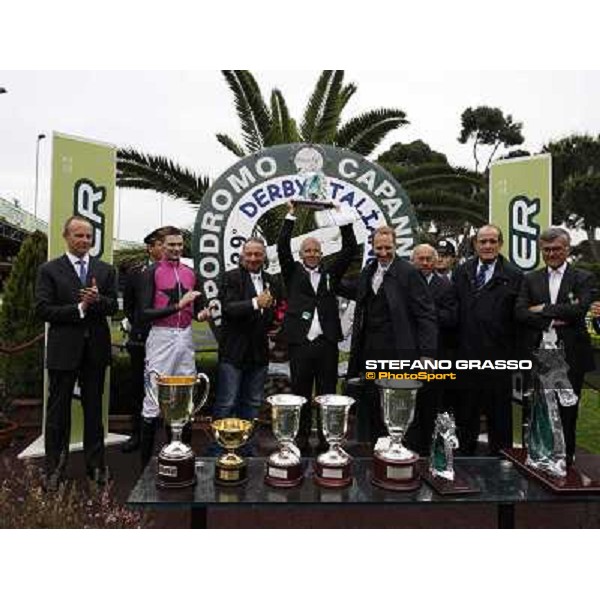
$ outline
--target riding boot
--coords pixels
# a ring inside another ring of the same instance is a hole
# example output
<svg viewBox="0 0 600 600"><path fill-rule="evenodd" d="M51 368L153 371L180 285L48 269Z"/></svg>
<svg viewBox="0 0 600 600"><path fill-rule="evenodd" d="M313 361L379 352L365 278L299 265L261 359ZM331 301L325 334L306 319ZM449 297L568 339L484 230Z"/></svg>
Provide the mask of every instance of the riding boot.
<svg viewBox="0 0 600 600"><path fill-rule="evenodd" d="M123 445L121 449L123 453L128 453L132 452L136 450L140 447L140 443L141 415L133 415L133 427L132 432L130 437Z"/></svg>
<svg viewBox="0 0 600 600"><path fill-rule="evenodd" d="M140 446L141 450L140 453L142 470L145 468L153 454L156 431L158 422L158 418L143 418L141 424L141 433Z"/></svg>

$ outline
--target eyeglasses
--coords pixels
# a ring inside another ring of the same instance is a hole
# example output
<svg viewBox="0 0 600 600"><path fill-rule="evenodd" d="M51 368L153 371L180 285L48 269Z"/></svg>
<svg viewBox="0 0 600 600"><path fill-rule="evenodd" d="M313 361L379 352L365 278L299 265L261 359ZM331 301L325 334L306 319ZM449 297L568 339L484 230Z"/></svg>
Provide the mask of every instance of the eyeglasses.
<svg viewBox="0 0 600 600"><path fill-rule="evenodd" d="M567 247L561 246L546 246L541 248L542 253L545 254L559 254L567 251Z"/></svg>

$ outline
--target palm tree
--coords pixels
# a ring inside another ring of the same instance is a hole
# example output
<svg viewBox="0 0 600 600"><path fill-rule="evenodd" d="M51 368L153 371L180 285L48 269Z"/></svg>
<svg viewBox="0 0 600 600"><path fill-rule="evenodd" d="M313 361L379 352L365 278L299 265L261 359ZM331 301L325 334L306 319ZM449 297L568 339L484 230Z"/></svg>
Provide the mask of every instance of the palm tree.
<svg viewBox="0 0 600 600"><path fill-rule="evenodd" d="M359 115L341 125L341 114L358 88L352 83L344 84L344 70L326 70L321 73L305 109L300 127L290 115L283 94L277 89L272 90L269 107L265 102L258 84L250 71L239 70L222 72L234 96L236 110L242 127L243 146L225 134L217 134L217 138L223 145L237 156L242 157L273 145L300 142L327 144L344 147L366 156L372 152L388 133L408 123L405 113L398 109L375 109Z"/></svg>
<svg viewBox="0 0 600 600"><path fill-rule="evenodd" d="M341 114L358 87L352 83L344 84L344 70L326 70L321 73L308 102L299 129L289 113L283 94L277 89L272 90L269 105L265 102L258 84L250 71L242 70L222 71L227 84L233 93L235 107L241 124L243 145L224 134L217 134L218 141L239 158L273 145L298 142L329 144L344 147L366 156L372 152L388 133L408 123L405 113L398 109L377 109L365 112L341 124ZM129 148L117 150L117 186L128 188L153 190L198 205L210 185L209 179L179 165L169 158L151 155Z"/></svg>

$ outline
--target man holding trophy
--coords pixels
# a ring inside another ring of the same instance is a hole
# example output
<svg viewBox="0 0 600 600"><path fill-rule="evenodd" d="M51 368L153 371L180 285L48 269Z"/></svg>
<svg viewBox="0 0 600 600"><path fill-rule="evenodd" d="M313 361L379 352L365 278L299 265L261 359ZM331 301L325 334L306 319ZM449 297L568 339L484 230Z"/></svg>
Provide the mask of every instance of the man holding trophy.
<svg viewBox="0 0 600 600"><path fill-rule="evenodd" d="M353 259L357 246L351 220L341 226L342 250L332 265L324 269L321 264L322 250L320 241L314 237L308 237L303 240L300 249L300 262L294 260L291 248L292 234L296 217L294 204L289 202L289 209L279 236L277 247L282 276L287 290L288 308L284 321L284 331L288 339L292 393L305 398L309 401L302 406L298 444L301 450L308 450L312 422L311 413L311 402L314 386L318 395L336 393L338 365L338 341L342 339L342 334L335 288Z"/></svg>
<svg viewBox="0 0 600 600"><path fill-rule="evenodd" d="M144 272L144 292L142 302L142 319L152 324L146 343L146 384L147 388L142 411L141 452L142 467L148 462L152 454L156 429L160 411L158 401L157 382L148 377L151 371L168 376L196 376L195 354L192 336L192 320L206 321L210 315L209 310L203 307L201 292L197 290L197 280L194 271L179 261L183 251L183 237L179 229L169 226L163 228L164 238L164 258L154 264ZM191 441L191 428L188 424L188 433L184 432L184 441ZM148 387L154 388L152 394L148 392Z"/></svg>

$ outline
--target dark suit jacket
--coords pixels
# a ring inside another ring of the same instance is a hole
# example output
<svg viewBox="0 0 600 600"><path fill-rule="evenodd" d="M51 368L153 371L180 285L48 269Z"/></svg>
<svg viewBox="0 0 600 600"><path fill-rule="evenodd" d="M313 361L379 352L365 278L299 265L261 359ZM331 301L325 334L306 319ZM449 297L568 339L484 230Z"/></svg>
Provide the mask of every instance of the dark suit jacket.
<svg viewBox="0 0 600 600"><path fill-rule="evenodd" d="M556 304L550 304L549 281L546 267L525 275L520 291L516 308L517 321L525 326L523 341L528 349L539 348L543 330L547 329L553 319L566 323L555 327L559 340L563 342L567 364L582 373L594 369L594 362L590 339L585 323L585 317L595 294L593 275L567 265L561 283ZM529 312L529 306L544 304L544 309L538 313Z"/></svg>
<svg viewBox="0 0 600 600"><path fill-rule="evenodd" d="M150 323L144 322L142 317L143 309L142 303L144 295L144 274L148 267L146 264L140 264L132 267L127 274L123 297L123 310L131 326L131 330L129 334L129 342L141 345L145 344L150 328Z"/></svg>
<svg viewBox="0 0 600 600"><path fill-rule="evenodd" d="M222 323L219 340L219 360L228 362L239 368L250 366L263 366L268 364L269 358L267 333L273 321L274 315L274 309L255 310L252 301L256 294L249 272L242 267L224 273L219 288L219 296L222 308ZM268 284L274 297L278 296L272 276L262 272L263 285Z"/></svg>
<svg viewBox="0 0 600 600"><path fill-rule="evenodd" d="M35 296L36 300L36 312L39 317L50 324L48 334L46 364L48 369L65 370L74 370L80 366L86 344L93 350L86 357L101 366L109 365L111 354L111 338L107 317L116 313L118 308L115 271L112 266L94 258L90 258L86 285L90 286L94 277L99 290L99 301L88 308L84 319L81 318L77 307L79 300L78 292L83 287L74 269L67 256L63 255L40 266L37 276Z"/></svg>
<svg viewBox="0 0 600 600"><path fill-rule="evenodd" d="M435 306L438 324L438 358L444 358L446 352L456 347L457 339L458 307L458 303L454 286L447 278L438 275L434 273L428 287L433 299Z"/></svg>
<svg viewBox="0 0 600 600"><path fill-rule="evenodd" d="M521 271L507 261L499 254L493 276L484 287L477 291L475 285L475 279L478 260L473 258L458 267L454 273L454 282L459 304L459 351L462 356L481 360L492 359L496 357L514 358L516 347L517 329L515 317L515 306L523 275Z"/></svg>
<svg viewBox="0 0 600 600"><path fill-rule="evenodd" d="M438 330L435 306L427 285L420 272L406 260L396 257L388 268L382 282L383 290L390 312L397 359L408 358L407 354L416 357L422 356L433 357L437 352L437 342ZM355 376L364 370L364 365L360 364L366 331L364 324L366 304L373 276L377 268L377 260L371 262L362 270L357 286L344 286L340 288L341 294L356 300L351 349L351 356L348 371L349 376Z"/></svg>
<svg viewBox="0 0 600 600"><path fill-rule="evenodd" d="M322 268L320 281L316 294L311 283L309 274L301 263L294 261L290 244L295 221L285 218L279 237L277 247L283 280L287 291L288 306L284 320L284 331L287 337L288 344L301 344L306 343L315 308L318 312L319 320L325 338L335 344L342 339L342 334L335 290L339 281L351 263L357 246L352 224L345 225L340 228L342 239L342 250L332 264L326 268Z"/></svg>

